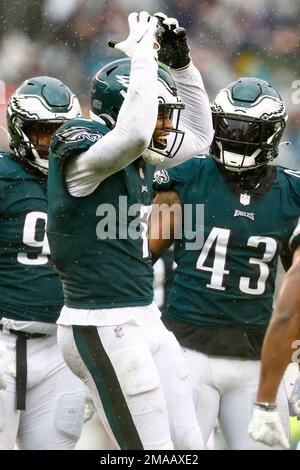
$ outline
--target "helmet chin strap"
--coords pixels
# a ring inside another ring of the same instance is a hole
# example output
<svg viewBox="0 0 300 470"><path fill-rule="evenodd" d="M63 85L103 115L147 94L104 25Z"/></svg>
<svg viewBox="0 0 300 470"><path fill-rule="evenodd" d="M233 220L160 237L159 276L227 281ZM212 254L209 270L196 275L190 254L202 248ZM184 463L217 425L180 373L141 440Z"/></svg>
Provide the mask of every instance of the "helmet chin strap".
<svg viewBox="0 0 300 470"><path fill-rule="evenodd" d="M40 158L38 151L33 147L32 150L33 156L34 154L35 161L33 164L33 166L37 167L39 171L43 172L42 173L47 175L48 173L49 163L47 159L44 159ZM30 160L29 163L31 163Z"/></svg>
<svg viewBox="0 0 300 470"><path fill-rule="evenodd" d="M36 168L42 173L46 175L48 174L49 163L47 159L42 159L34 146L30 141L26 134L21 130L21 133L23 137L24 142L28 143L30 146L31 151L33 156L34 156L34 161L32 161L27 158L25 158L26 162L27 162L32 166Z"/></svg>
<svg viewBox="0 0 300 470"><path fill-rule="evenodd" d="M255 165L255 159L263 149L258 148L250 155L245 155L239 154L225 150L223 150L223 146L221 142L216 141L218 147L223 160L219 160L224 166L224 167L232 172L241 172L246 171L259 165ZM248 163L250 159L251 164L245 165L244 162L247 161ZM242 162L242 166L238 164L240 160Z"/></svg>

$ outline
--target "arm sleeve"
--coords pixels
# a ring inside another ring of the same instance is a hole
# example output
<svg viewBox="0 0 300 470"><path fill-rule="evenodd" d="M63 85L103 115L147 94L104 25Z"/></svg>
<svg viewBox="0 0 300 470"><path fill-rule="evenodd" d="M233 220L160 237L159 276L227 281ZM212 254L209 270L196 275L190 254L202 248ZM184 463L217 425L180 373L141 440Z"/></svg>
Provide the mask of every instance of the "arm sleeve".
<svg viewBox="0 0 300 470"><path fill-rule="evenodd" d="M69 162L66 167L66 182L69 192L74 196L80 197L91 193L107 177L125 167L139 157L149 144L156 124L158 108L157 89L157 64L152 53L147 56L137 53L132 59L129 86L114 129L93 145L85 152Z"/></svg>
<svg viewBox="0 0 300 470"><path fill-rule="evenodd" d="M186 108L181 112L180 121L180 129L185 132L183 142L178 152L174 158L166 158L158 167L158 169L169 168L179 164L195 155L206 153L211 143L213 136L213 129L211 111L208 96L205 90L202 78L200 73L192 62L186 69L180 70L171 69L170 71L177 87L178 93ZM168 147L171 148L174 138L170 135L168 141Z"/></svg>

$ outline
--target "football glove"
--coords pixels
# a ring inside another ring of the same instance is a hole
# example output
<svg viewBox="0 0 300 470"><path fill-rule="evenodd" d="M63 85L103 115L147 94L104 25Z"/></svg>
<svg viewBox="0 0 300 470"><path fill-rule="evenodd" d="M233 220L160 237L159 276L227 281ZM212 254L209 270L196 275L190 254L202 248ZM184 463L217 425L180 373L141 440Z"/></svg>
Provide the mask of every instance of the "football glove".
<svg viewBox="0 0 300 470"><path fill-rule="evenodd" d="M289 399L289 404L290 416L297 416L297 419L300 420L300 374L299 374L296 379L290 396Z"/></svg>
<svg viewBox="0 0 300 470"><path fill-rule="evenodd" d="M174 69L180 69L185 68L191 63L190 49L187 43L187 37L185 29L179 26L178 21L174 18L170 18L158 11L154 16L159 19L159 27L157 36L160 47L158 54L159 61L168 66Z"/></svg>
<svg viewBox="0 0 300 470"><path fill-rule="evenodd" d="M135 53L139 50L152 51L155 58L157 59L157 53L159 46L156 35L158 19L149 15L145 10L139 13L133 12L128 16L129 30L129 34L127 38L121 42L109 41L108 44L109 46L119 50L129 57L132 58Z"/></svg>
<svg viewBox="0 0 300 470"><path fill-rule="evenodd" d="M271 410L262 409L259 405L254 405L253 413L248 427L248 433L253 439L266 445L271 446L280 445L286 449L290 448L288 439L285 433L280 417L276 408Z"/></svg>

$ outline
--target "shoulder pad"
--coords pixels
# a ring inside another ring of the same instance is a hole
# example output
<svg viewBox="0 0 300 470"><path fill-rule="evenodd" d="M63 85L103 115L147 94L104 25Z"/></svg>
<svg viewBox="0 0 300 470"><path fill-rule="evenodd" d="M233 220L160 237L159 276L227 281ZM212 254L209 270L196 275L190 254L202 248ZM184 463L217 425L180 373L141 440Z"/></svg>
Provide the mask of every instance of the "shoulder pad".
<svg viewBox="0 0 300 470"><path fill-rule="evenodd" d="M299 207L300 203L300 171L293 170L284 168L279 168L279 174L283 175L285 176L284 181L285 181L284 186L288 192L290 196Z"/></svg>
<svg viewBox="0 0 300 470"><path fill-rule="evenodd" d="M2 181L5 180L15 180L22 177L27 174L26 173L24 169L20 164L17 158L14 154L7 152L1 152L0 150L0 177Z"/></svg>
<svg viewBox="0 0 300 470"><path fill-rule="evenodd" d="M3 160L1 159L6 159L7 161L7 157L9 159L11 159L12 154L8 152L6 152L0 151L0 159Z"/></svg>
<svg viewBox="0 0 300 470"><path fill-rule="evenodd" d="M285 174L291 175L295 177L296 178L300 179L300 171L288 169L283 167L281 167Z"/></svg>
<svg viewBox="0 0 300 470"><path fill-rule="evenodd" d="M79 119L70 120L59 128L55 133L51 140L50 149L57 156L62 159L77 156L85 151L104 136L109 130L107 126L96 121L82 118L77 118Z"/></svg>

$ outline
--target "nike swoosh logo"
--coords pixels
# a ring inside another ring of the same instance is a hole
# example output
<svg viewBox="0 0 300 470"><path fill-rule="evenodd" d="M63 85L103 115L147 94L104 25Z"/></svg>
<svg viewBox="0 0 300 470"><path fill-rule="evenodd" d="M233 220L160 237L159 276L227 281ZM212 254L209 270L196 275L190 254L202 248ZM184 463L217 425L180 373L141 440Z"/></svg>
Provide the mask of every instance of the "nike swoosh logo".
<svg viewBox="0 0 300 470"><path fill-rule="evenodd" d="M139 44L144 37L146 35L147 31L146 30L139 40L137 40L137 44L138 42Z"/></svg>

